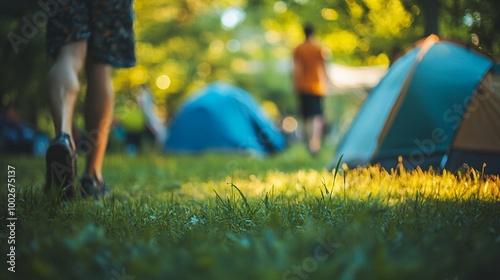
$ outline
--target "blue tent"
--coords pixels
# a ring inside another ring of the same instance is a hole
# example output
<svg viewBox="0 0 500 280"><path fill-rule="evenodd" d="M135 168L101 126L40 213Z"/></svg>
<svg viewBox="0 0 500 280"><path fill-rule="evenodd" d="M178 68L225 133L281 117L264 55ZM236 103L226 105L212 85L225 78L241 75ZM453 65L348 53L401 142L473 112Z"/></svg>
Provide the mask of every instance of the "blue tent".
<svg viewBox="0 0 500 280"><path fill-rule="evenodd" d="M342 156L344 162L350 166L370 164L379 164L386 169L395 168L400 161L408 170L418 167L425 169L430 167L456 170L465 164L480 170L486 162L486 173L500 174L500 74L494 60L470 47L451 41L441 40L436 36L431 36L410 50L393 64L386 75L372 92L363 105L348 131L339 145L334 163Z"/></svg>
<svg viewBox="0 0 500 280"><path fill-rule="evenodd" d="M259 155L264 155L275 152L282 151L285 147L285 139L268 116L250 94L242 89L223 82L216 82L208 85L197 92L180 107L171 125L165 145L166 152L195 153L210 151L237 152L248 152Z"/></svg>

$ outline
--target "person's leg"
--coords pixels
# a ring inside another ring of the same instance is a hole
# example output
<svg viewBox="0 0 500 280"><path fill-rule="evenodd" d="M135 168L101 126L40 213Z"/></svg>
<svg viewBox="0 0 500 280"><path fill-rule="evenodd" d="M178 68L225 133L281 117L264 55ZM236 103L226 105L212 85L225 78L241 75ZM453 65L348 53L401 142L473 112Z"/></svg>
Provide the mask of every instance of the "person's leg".
<svg viewBox="0 0 500 280"><path fill-rule="evenodd" d="M85 197L93 196L96 200L111 192L103 180L102 168L107 146L109 133L112 123L112 118L114 103L114 93L111 81L111 67L124 68L135 65L135 55L133 25L133 0L108 0L106 1L83 1L89 4L91 38L89 42L88 58L86 67L87 79L88 84L84 111L86 127L86 144L89 144L84 177L80 179L80 186Z"/></svg>
<svg viewBox="0 0 500 280"><path fill-rule="evenodd" d="M49 70L48 83L49 99L56 135L63 131L71 136L72 130L73 114L75 105L80 87L79 80L79 75L84 65L87 48L87 40L83 40L68 44L62 47L56 57L54 63Z"/></svg>
<svg viewBox="0 0 500 280"><path fill-rule="evenodd" d="M48 75L48 89L49 99L56 135L56 136L47 149L45 158L46 162L46 181L45 190L48 191L54 185L63 189L67 198L73 197L73 181L76 176L76 163L75 144L71 136L72 128L72 123L74 108L79 90L79 84L78 77L83 67L87 50L87 44L86 40L81 40L63 46L57 53L54 63L50 69Z"/></svg>
<svg viewBox="0 0 500 280"><path fill-rule="evenodd" d="M324 124L323 117L320 115L315 115L311 120L311 132L309 140L309 148L311 152L311 153L316 154L321 150L321 144L323 136L323 128Z"/></svg>
<svg viewBox="0 0 500 280"><path fill-rule="evenodd" d="M313 134L313 128L312 123L313 117L311 114L311 105L310 96L304 93L299 93L298 96L299 108L302 118L303 130L301 134L302 138L301 140L303 141L309 152L311 152L310 146L311 138Z"/></svg>
<svg viewBox="0 0 500 280"><path fill-rule="evenodd" d="M85 120L88 139L91 145L91 149L87 156L85 175L102 182L102 167L107 145L109 132L112 122L112 118L114 103L114 93L111 81L111 68L108 64L94 60L88 59L86 69L88 85L87 89L85 105Z"/></svg>
<svg viewBox="0 0 500 280"><path fill-rule="evenodd" d="M302 113L304 121L305 131L304 130L306 144L310 153L314 156L318 154L321 149L322 140L323 136L323 129L324 123L323 116L322 101L322 97L314 95L309 95L305 94L300 96L301 98Z"/></svg>
<svg viewBox="0 0 500 280"><path fill-rule="evenodd" d="M304 130L303 133L303 140L306 145L309 150L310 148L310 144L312 133L313 135L312 117L303 117Z"/></svg>

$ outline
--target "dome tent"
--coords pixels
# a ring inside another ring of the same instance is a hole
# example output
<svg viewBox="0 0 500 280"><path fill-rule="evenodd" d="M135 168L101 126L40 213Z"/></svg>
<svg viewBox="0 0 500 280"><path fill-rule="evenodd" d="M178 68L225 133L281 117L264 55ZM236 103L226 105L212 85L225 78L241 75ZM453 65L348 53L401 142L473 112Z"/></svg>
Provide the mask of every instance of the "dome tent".
<svg viewBox="0 0 500 280"><path fill-rule="evenodd" d="M197 92L182 104L172 122L165 145L165 150L169 152L184 153L197 153L209 151L228 152L247 152L259 155L265 155L275 152L282 151L285 147L285 140L281 133L261 107L249 93L238 87L222 82L217 82L208 85Z"/></svg>
<svg viewBox="0 0 500 280"><path fill-rule="evenodd" d="M340 143L334 158L335 164L342 155L343 161L350 166L373 164L378 164L387 169L397 167L400 156L403 164L407 169L413 169L419 166L424 169L431 167L448 169L453 172L465 164L481 171L486 162L485 173L500 174L500 67L494 60L471 47L455 42L439 39L436 35L432 35L408 51L394 63L361 107L358 114Z"/></svg>

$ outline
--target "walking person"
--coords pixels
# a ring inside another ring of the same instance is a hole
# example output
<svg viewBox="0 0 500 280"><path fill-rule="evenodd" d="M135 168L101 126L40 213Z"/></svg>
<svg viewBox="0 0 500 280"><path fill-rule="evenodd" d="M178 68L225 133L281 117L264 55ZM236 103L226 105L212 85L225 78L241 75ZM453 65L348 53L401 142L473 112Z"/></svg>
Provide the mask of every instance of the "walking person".
<svg viewBox="0 0 500 280"><path fill-rule="evenodd" d="M71 198L76 193L75 181L77 174L75 143L72 134L72 125L75 106L80 89L79 77L84 71L87 83L84 109L85 131L84 145L86 156L85 170L79 184L82 196L98 198L110 192L109 188L103 180L102 169L114 107L114 92L111 81L112 75L112 67L121 68L132 67L136 63L134 43L132 0L69 0L56 8L56 14L49 19L47 30L48 53L54 60L48 74L48 87L49 99L56 135L46 151L46 182L45 189L49 190L53 187L62 187L66 197Z"/></svg>
<svg viewBox="0 0 500 280"><path fill-rule="evenodd" d="M314 29L311 25L307 24L303 28L305 40L293 50L293 81L298 100L300 112L302 116L305 128L305 138L310 155L316 156L321 149L323 134L324 119L323 114L323 97L327 91L327 83L328 77L321 48L316 41L314 37Z"/></svg>

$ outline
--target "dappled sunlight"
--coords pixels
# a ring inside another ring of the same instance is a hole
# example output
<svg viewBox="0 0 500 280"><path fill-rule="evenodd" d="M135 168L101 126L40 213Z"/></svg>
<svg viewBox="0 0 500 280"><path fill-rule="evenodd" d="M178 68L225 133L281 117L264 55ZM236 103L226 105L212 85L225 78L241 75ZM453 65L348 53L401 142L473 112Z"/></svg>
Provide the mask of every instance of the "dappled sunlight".
<svg viewBox="0 0 500 280"><path fill-rule="evenodd" d="M104 172L107 181L115 193L101 201L79 199L70 203L58 204L42 195L43 159L9 158L9 163L16 166L19 177L17 184L20 204L16 210L23 229L16 234L20 244L15 248L23 255L22 261L38 273L48 273L44 267L49 267L52 280L61 272L67 275L80 275L87 268L101 264L100 275L107 275L108 267L113 267L115 261L123 262L132 274L156 276L150 270L176 276L192 272L192 266L219 274L213 279L237 278L246 269L249 263L267 267L259 271L259 279L279 279L281 275L290 275L290 268L314 261L318 268L314 275L322 279L339 278L356 257L360 266L356 275L370 275L382 279L400 279L404 272L411 280L417 271L425 280L444 273L451 275L476 275L477 268L498 259L498 213L500 197L500 177L482 178L480 172L472 171L457 176L446 172L427 171L381 170L377 166L342 170L337 173L321 168L304 152L294 148L287 156L259 159L239 155L211 154L195 156L182 156L149 154L132 158L121 155L108 155ZM314 259L318 247L330 244L328 259ZM486 273L497 272L496 268L490 265L485 268ZM228 275L228 263L236 268ZM183 266L164 266L166 261ZM449 264L443 267L441 260L446 259Z"/></svg>
<svg viewBox="0 0 500 280"><path fill-rule="evenodd" d="M306 1L297 1L290 3L283 1L276 1L271 5L254 6L244 1L233 2L219 1L191 1L179 3L168 3L154 0L148 5L141 2L136 3L137 20L136 25L138 65L135 70L120 71L114 78L115 91L129 93L131 88L145 83L160 101L158 105L168 107L167 111L173 113L177 105L198 86L214 80L224 80L238 83L253 75L270 75L271 82L261 79L259 83L246 83L247 90L266 99L270 88L278 89L284 93L289 90L289 86L274 84L276 73L267 69L266 65L289 58L291 50L303 40L302 23L309 20L318 26L318 38L328 52L326 56L329 61L344 62L354 65L388 65L392 42L384 42L379 39L397 35L412 25L414 11L406 11L399 0L383 1L370 0L361 4L355 1L346 1L347 5L328 5ZM158 77L168 75L171 83L158 83ZM197 66L203 63L207 65L212 71L198 71ZM306 15L311 19L301 18ZM291 106L288 101L284 106ZM304 8L304 12L298 12Z"/></svg>
<svg viewBox="0 0 500 280"><path fill-rule="evenodd" d="M232 39L228 41L226 45L226 49L230 52L238 52L240 50L241 46L241 44L239 40L235 39Z"/></svg>
<svg viewBox="0 0 500 280"><path fill-rule="evenodd" d="M308 197L327 198L337 201L349 200L366 201L376 201L388 207L406 203L415 199L426 200L446 201L460 204L472 201L500 203L500 176L492 176L483 179L480 171L471 170L457 175L446 171L440 172L431 170L425 171L419 169L411 171L402 169L386 171L377 166L349 169L341 169L337 172L324 169L300 168L292 172L281 171L273 165L282 166L291 160L299 162L302 156L294 157L285 156L275 162L243 156L217 155L208 155L190 157L152 156L133 159L122 156L109 156L104 172L108 174L107 179L114 187L117 195L128 193L129 199L139 199L145 196L158 196L171 201L172 197L181 201L196 201L200 202L215 199L217 192L222 198L242 199L233 186L237 187L251 201L261 201L267 194L292 199L304 199ZM41 184L43 177L41 172L33 173L39 180L34 181L36 185ZM128 170L124 162L135 162L132 170ZM20 163L34 162L26 158L20 158ZM37 165L43 166L42 160L36 160ZM29 175L25 179L34 180Z"/></svg>
<svg viewBox="0 0 500 280"><path fill-rule="evenodd" d="M209 46L209 53L216 56L219 56L223 54L225 48L224 43L223 41L219 39L216 39L212 41Z"/></svg>
<svg viewBox="0 0 500 280"><path fill-rule="evenodd" d="M163 75L158 76L156 80L156 85L159 89L164 90L168 88L170 86L171 82L170 77L167 75L163 74Z"/></svg>
<svg viewBox="0 0 500 280"><path fill-rule="evenodd" d="M282 128L284 132L288 133L292 133L296 131L298 127L298 121L292 116L287 116L283 119L282 124Z"/></svg>
<svg viewBox="0 0 500 280"><path fill-rule="evenodd" d="M262 108L267 115L276 123L278 123L279 122L281 118L279 109L275 102L268 100L264 100L261 104Z"/></svg>
<svg viewBox="0 0 500 280"><path fill-rule="evenodd" d="M227 9L222 13L221 18L221 23L224 29L232 29L234 28L243 21L245 17L245 13L242 9L233 7Z"/></svg>
<svg viewBox="0 0 500 280"><path fill-rule="evenodd" d="M77 165L61 186L46 187L46 175L59 179L54 163L62 164L63 150L51 166L44 153L55 132L47 93L47 72L53 73L44 46L64 1L44 0L39 1L2 1L1 32L5 41L0 50L3 61L0 101L2 109L14 104L21 113L14 124L7 114L4 135L33 134L32 145L37 148L36 156L13 154L6 140L0 142L0 162L10 170L0 173L0 180L9 184L0 190L6 212L0 219L0 236L8 242L7 263L16 269L15 279L303 279L500 279L500 175L491 175L485 163L482 171L460 165L456 174L441 169L405 170L401 164L389 171L378 166L352 167L341 147L356 114L382 79L395 89L406 88L404 82L383 78L391 65L402 78L406 70L426 68L427 63L412 64L401 54L415 54L409 47L430 32L499 57L498 0L415 1L393 0L286 1L214 0L133 0L133 12L119 16L133 18L136 66L111 71L114 96L112 127L103 163L102 178L111 191L95 199L85 196L83 176L100 174L90 169L96 131L84 131L90 107L83 105L92 75L83 70L73 125ZM324 103L324 141L319 152L311 153L305 135L308 130L294 94L294 49L305 40L303 26L306 22L314 26L314 41L320 45L329 81ZM190 107L188 102L205 93L206 85L225 84L212 92L224 95L224 86L248 92L251 99L239 98L250 105L232 109L216 99L206 98L220 115L196 109L179 130L172 129L181 109ZM219 136L207 150L169 149L168 142L178 131L194 133L179 140L196 139L203 145L212 142L211 136ZM420 148L412 150L411 166L439 149L434 130L431 139L416 136L411 139ZM467 72L458 66L480 66L459 57L450 65L454 77ZM89 49L87 54L113 63L121 59ZM453 151L471 147L482 143L456 141ZM468 102L460 100L452 115L472 113L460 109ZM246 126L239 120L266 112L266 118L252 118ZM377 120L372 117L362 131L370 131ZM417 128L407 127L395 141L413 131ZM492 148L484 151L492 157L496 142L491 140ZM125 48L123 44L114 44L108 51ZM231 148L221 148L223 141L231 142ZM74 186L75 198L66 198ZM393 135L388 125L384 135ZM223 130L235 133L221 137ZM424 116L417 124L425 126ZM205 125L203 119L215 121ZM21 118L26 126L17 125ZM388 143L394 149L399 143ZM102 193L106 189L90 189ZM108 29L105 37L113 36ZM245 132L257 132L249 137ZM473 127L485 131L484 126Z"/></svg>
<svg viewBox="0 0 500 280"><path fill-rule="evenodd" d="M275 12L279 14L285 13L286 12L288 8L286 3L282 1L276 1L273 6Z"/></svg>
<svg viewBox="0 0 500 280"><path fill-rule="evenodd" d="M388 57L384 54L382 54L377 57L372 58L375 64L379 64L379 66L373 66L353 67L337 64L333 64L327 65L327 69L331 82L335 88L334 94L338 94L343 92L342 89L351 89L370 88L374 87L387 72L387 66L381 66L384 65L388 65ZM349 94L353 93L350 91L343 91Z"/></svg>
<svg viewBox="0 0 500 280"><path fill-rule="evenodd" d="M245 172L238 170L234 170L232 174L227 176L221 181L210 180L205 182L190 182L183 184L181 189L175 192L180 198L187 197L190 199L200 199L202 200L215 198L215 192L223 198L227 197L235 199L241 199L240 195L235 193L235 186L249 199L258 199L262 198L267 194L289 197L302 197L307 194L314 195L319 195L324 185L324 175L331 177L330 173L326 172L322 174L313 170L288 173L277 171L269 171L263 175L251 174L247 176L241 176Z"/></svg>
<svg viewBox="0 0 500 280"><path fill-rule="evenodd" d="M134 68L147 65L153 63L158 64L163 62L164 56L164 52L161 47L156 47L149 43L145 42L137 42L136 45L136 54L139 60L140 64L135 67Z"/></svg>
<svg viewBox="0 0 500 280"><path fill-rule="evenodd" d="M419 169L412 171L399 170L387 171L380 170L378 166L366 168L359 168L347 171L345 182L345 186L337 184L337 191L345 187L347 196L351 198L366 199L371 198L375 198L383 201L387 201L389 205L396 203L404 203L409 199L417 197L428 199L432 199L462 203L468 200L478 200L494 202L500 200L500 181L498 178L482 179L479 171L472 171L467 175L456 175L445 171L441 174L435 171L423 171Z"/></svg>
<svg viewBox="0 0 500 280"><path fill-rule="evenodd" d="M243 198L236 192L235 188L241 191L246 198L252 200L262 200L267 194L290 199L303 199L308 197L327 198L337 201L349 200L368 201L375 201L389 207L407 203L416 200L425 201L430 199L438 201L447 201L455 203L465 203L470 200L475 200L487 202L500 202L500 182L499 178L480 179L480 173L474 171L467 175L457 176L448 172L440 174L434 171L424 171L420 170L410 171L385 171L374 165L374 167L341 170L337 173L324 170L305 169L294 172L268 171L264 174L256 174L247 169L229 168L230 172L220 171L218 175L224 177L220 180L195 181L183 183L177 190L168 190L168 192L174 191L174 195L180 199L199 200L215 199L216 193L223 198L234 199L238 201Z"/></svg>
<svg viewBox="0 0 500 280"><path fill-rule="evenodd" d="M344 31L334 32L330 34L325 37L324 42L331 48L334 53L339 54L345 54L347 55L352 54L357 47L359 42L359 38L352 32L343 30Z"/></svg>
<svg viewBox="0 0 500 280"><path fill-rule="evenodd" d="M207 62L203 62L197 65L197 73L201 78L205 78L209 76L212 70L210 64L206 63Z"/></svg>
<svg viewBox="0 0 500 280"><path fill-rule="evenodd" d="M268 43L273 45L274 44L278 44L281 40L281 34L275 31L271 30L270 30L265 33L265 38Z"/></svg>
<svg viewBox="0 0 500 280"><path fill-rule="evenodd" d="M397 34L403 29L411 26L413 19L410 13L406 11L404 7L399 0L391 0L386 3L386 5L382 5L379 1L372 0L370 1L365 1L370 10L368 17L375 25L375 31L379 34L383 36L388 38Z"/></svg>
<svg viewBox="0 0 500 280"><path fill-rule="evenodd" d="M337 11L335 9L329 8L323 8L321 12L322 15L324 19L328 20L333 21L337 20L339 16Z"/></svg>
<svg viewBox="0 0 500 280"><path fill-rule="evenodd" d="M133 68L128 71L132 72L130 74L130 83L132 87L138 86L142 85L146 83L148 79L148 72L145 66L140 65L138 66Z"/></svg>
<svg viewBox="0 0 500 280"><path fill-rule="evenodd" d="M364 13L363 8L354 1L348 1L349 6L349 10L352 17L356 19L359 19L363 14Z"/></svg>

